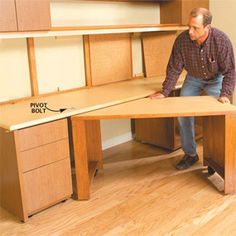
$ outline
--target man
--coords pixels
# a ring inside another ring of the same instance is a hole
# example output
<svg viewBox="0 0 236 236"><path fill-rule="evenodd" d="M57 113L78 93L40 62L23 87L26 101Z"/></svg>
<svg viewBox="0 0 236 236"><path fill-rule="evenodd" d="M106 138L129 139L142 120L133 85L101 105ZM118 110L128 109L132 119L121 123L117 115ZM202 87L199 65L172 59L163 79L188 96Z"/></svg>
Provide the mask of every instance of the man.
<svg viewBox="0 0 236 236"><path fill-rule="evenodd" d="M166 71L166 78L163 83L162 92L151 95L150 98L155 99L159 99L167 97L175 85L183 69L184 69L188 72L181 90L180 96L199 96L202 90L208 95L217 97L219 102L226 103L230 103L229 98L232 94L235 86L235 65L232 45L228 37L221 31L215 28L211 27L212 15L206 8L196 8L191 11L188 24L189 30L182 32L175 41ZM196 150L196 146L194 128L194 117L179 117L180 132L182 147L185 154L182 160L177 164L176 168L180 170L187 169L199 160Z"/></svg>

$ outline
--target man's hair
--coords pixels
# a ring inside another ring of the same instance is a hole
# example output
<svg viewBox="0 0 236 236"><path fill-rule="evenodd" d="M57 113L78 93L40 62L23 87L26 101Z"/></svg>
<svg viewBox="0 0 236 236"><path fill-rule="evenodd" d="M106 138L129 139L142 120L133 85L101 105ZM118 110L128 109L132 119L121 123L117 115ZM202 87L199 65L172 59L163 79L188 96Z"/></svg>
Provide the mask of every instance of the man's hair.
<svg viewBox="0 0 236 236"><path fill-rule="evenodd" d="M205 26L209 24L211 24L212 20L212 15L210 11L208 9L204 8L195 8L190 12L190 16L192 17L196 17L200 15L204 16L203 17L203 25Z"/></svg>

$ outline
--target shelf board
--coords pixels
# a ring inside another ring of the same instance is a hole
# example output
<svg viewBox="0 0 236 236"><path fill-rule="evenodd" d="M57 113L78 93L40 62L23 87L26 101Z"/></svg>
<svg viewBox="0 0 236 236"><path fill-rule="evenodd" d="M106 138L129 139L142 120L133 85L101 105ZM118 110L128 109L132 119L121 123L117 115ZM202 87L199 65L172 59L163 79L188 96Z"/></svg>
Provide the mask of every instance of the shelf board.
<svg viewBox="0 0 236 236"><path fill-rule="evenodd" d="M0 39L4 39L25 38L50 37L61 36L70 36L83 35L100 34L104 34L127 33L132 33L147 32L170 31L174 31L185 30L189 27L185 26L177 25L162 25L158 24L156 25L142 25L112 26L104 26L70 27L55 27L53 28L49 31L43 31L21 32L8 32L0 33Z"/></svg>

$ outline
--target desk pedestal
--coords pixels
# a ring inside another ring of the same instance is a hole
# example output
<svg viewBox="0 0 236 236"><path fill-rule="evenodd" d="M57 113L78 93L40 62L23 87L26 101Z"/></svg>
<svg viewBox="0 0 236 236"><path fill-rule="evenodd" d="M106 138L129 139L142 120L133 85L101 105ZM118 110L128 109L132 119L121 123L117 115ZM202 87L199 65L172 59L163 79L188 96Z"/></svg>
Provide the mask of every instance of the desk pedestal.
<svg viewBox="0 0 236 236"><path fill-rule="evenodd" d="M100 121L97 120L93 121L76 120L76 118L72 118L73 139L74 153L75 164L76 182L77 196L79 200L86 200L90 198L90 185L94 176L96 170L103 168L102 157L101 135L100 128Z"/></svg>

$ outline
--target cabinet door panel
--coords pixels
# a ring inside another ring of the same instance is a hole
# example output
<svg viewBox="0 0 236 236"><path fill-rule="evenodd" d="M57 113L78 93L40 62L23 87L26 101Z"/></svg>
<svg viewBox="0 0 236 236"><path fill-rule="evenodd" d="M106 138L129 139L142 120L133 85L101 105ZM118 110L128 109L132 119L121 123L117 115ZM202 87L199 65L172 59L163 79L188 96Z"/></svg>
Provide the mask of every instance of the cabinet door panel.
<svg viewBox="0 0 236 236"><path fill-rule="evenodd" d="M43 30L49 30L51 25L50 12L50 1L48 0L16 0L16 6L18 25L18 31Z"/></svg>
<svg viewBox="0 0 236 236"><path fill-rule="evenodd" d="M49 206L54 204L70 196L72 193L71 171L70 166L70 159L69 158L62 160L40 168L27 172L23 175L25 191L25 196L28 213L29 215Z"/></svg>
<svg viewBox="0 0 236 236"><path fill-rule="evenodd" d="M209 0L197 0L199 1L193 0L177 0L175 1L161 1L160 4L160 23L163 24L179 24L186 25L188 24L189 16L190 13L193 8L201 7L209 9Z"/></svg>
<svg viewBox="0 0 236 236"><path fill-rule="evenodd" d="M196 8L201 7L209 9L209 1L207 0L200 0L196 1L194 0L191 0L187 1L183 1L182 6L182 19L181 24L186 25L188 24L189 16L190 13L193 8Z"/></svg>
<svg viewBox="0 0 236 236"><path fill-rule="evenodd" d="M1 0L0 3L0 32L9 31L17 31L16 13L15 10L15 4L14 0Z"/></svg>

